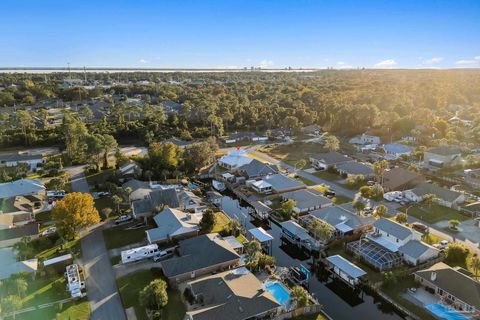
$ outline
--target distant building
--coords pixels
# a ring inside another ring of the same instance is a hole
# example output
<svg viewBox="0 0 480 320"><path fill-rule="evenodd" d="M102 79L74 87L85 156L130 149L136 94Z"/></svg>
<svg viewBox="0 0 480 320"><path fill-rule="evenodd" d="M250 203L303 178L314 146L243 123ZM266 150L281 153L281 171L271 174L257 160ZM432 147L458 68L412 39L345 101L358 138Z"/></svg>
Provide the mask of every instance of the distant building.
<svg viewBox="0 0 480 320"><path fill-rule="evenodd" d="M361 145L379 145L381 141L380 138L381 137L371 135L363 134L362 135L356 136L350 139L349 142L350 144Z"/></svg>
<svg viewBox="0 0 480 320"><path fill-rule="evenodd" d="M422 202L426 195L433 194L435 197L435 201L440 205L452 208L457 206L465 201L465 196L463 193L444 188L434 184L425 182L418 185L414 188L410 190L404 191L404 197L411 201L416 202Z"/></svg>
<svg viewBox="0 0 480 320"><path fill-rule="evenodd" d="M394 160L398 159L403 156L410 156L412 153L412 148L408 146L400 144L384 144L383 148L386 154L385 157L388 160Z"/></svg>
<svg viewBox="0 0 480 320"><path fill-rule="evenodd" d="M429 149L430 150L425 151L424 156L424 163L430 166L441 168L461 164L462 160L461 154L461 150L457 147L449 146L440 146L442 147L437 147Z"/></svg>
<svg viewBox="0 0 480 320"><path fill-rule="evenodd" d="M333 202L328 198L318 191L314 189L303 189L299 190L282 194L281 196L283 200L294 200L296 204L293 210L297 213L304 213L318 209L328 207L333 205Z"/></svg>
<svg viewBox="0 0 480 320"><path fill-rule="evenodd" d="M253 159L247 156L245 150L241 149L235 149L230 151L227 155L222 156L219 160L219 165L225 168L230 170L233 169L237 169L243 166L248 164L253 161Z"/></svg>
<svg viewBox="0 0 480 320"><path fill-rule="evenodd" d="M197 235L199 231L199 224L202 217L202 213L187 213L176 209L172 209L167 207L158 214L154 216L154 220L157 226L157 228L150 229L146 231L147 239L149 243L156 243L183 239Z"/></svg>
<svg viewBox="0 0 480 320"><path fill-rule="evenodd" d="M353 162L354 160L347 156L337 152L331 151L333 152L321 153L310 156L310 161L313 166L317 169L323 170L334 167L337 165L349 162Z"/></svg>
<svg viewBox="0 0 480 320"><path fill-rule="evenodd" d="M6 155L0 155L0 166L12 167L17 166L20 164L27 164L29 167L29 171L35 172L44 162L43 155L17 154L8 154Z"/></svg>
<svg viewBox="0 0 480 320"><path fill-rule="evenodd" d="M0 199L6 199L18 196L29 195L39 195L37 194L45 195L46 189L42 181L38 179L21 179L12 182L0 183Z"/></svg>
<svg viewBox="0 0 480 320"><path fill-rule="evenodd" d="M414 187L425 180L423 176L419 173L410 171L399 167L394 168L385 170L381 177L381 183L383 188L385 192L396 191L401 191L413 188Z"/></svg>

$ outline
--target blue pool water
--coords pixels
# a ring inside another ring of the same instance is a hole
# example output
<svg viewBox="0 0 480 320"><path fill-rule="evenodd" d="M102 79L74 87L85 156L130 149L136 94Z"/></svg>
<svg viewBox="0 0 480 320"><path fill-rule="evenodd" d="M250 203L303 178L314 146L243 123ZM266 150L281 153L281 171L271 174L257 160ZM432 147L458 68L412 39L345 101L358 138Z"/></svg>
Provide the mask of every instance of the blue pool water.
<svg viewBox="0 0 480 320"><path fill-rule="evenodd" d="M290 295L286 288L278 282L271 282L266 284L265 288L269 291L280 304L285 305L290 299Z"/></svg>
<svg viewBox="0 0 480 320"><path fill-rule="evenodd" d="M443 319L450 320L469 320L469 318L458 312L454 310L452 310L441 304L429 304L431 305L427 305L424 307L437 316Z"/></svg>

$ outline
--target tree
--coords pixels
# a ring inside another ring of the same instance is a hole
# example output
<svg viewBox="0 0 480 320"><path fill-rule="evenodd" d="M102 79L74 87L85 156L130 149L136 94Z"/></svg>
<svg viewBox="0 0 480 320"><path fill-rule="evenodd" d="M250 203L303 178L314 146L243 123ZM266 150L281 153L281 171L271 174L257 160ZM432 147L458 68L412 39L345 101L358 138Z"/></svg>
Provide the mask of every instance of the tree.
<svg viewBox="0 0 480 320"><path fill-rule="evenodd" d="M200 143L196 143L186 148L183 155L184 166L187 173L195 173L213 162L215 158L215 154L216 150L209 142L204 142Z"/></svg>
<svg viewBox="0 0 480 320"><path fill-rule="evenodd" d="M382 161L378 161L373 164L373 168L376 179L376 180L378 183L382 183L382 179L383 173L389 167L388 162L389 161L383 160Z"/></svg>
<svg viewBox="0 0 480 320"><path fill-rule="evenodd" d="M104 155L104 169L108 168L108 153L114 150L118 147L118 144L114 137L108 134L107 134L100 136L100 143L102 151Z"/></svg>
<svg viewBox="0 0 480 320"><path fill-rule="evenodd" d="M316 219L312 219L314 220L308 225L308 229L316 240L324 241L324 242L328 240L333 236L333 232L331 228L326 224L321 222Z"/></svg>
<svg viewBox="0 0 480 320"><path fill-rule="evenodd" d="M380 204L375 208L375 212L374 213L376 217L386 217L388 214L388 207L382 204Z"/></svg>
<svg viewBox="0 0 480 320"><path fill-rule="evenodd" d="M28 285L27 281L23 278L17 278L13 280L13 282L16 292L20 297L24 296L28 289Z"/></svg>
<svg viewBox="0 0 480 320"><path fill-rule="evenodd" d="M101 210L101 211L106 220L109 218L113 210L109 207L106 207Z"/></svg>
<svg viewBox="0 0 480 320"><path fill-rule="evenodd" d="M295 286L291 291L291 295L296 304L297 308L300 308L305 307L309 305L309 295L308 293L303 287L299 286Z"/></svg>
<svg viewBox="0 0 480 320"><path fill-rule="evenodd" d="M15 312L21 308L23 304L21 297L17 295L8 295L0 300L0 304L2 307L2 311L4 314L13 313L13 319L15 319Z"/></svg>
<svg viewBox="0 0 480 320"><path fill-rule="evenodd" d="M473 272L472 272L475 278L477 278L479 277L480 269L480 259L478 255L477 254L473 254L470 258L468 264Z"/></svg>
<svg viewBox="0 0 480 320"><path fill-rule="evenodd" d="M119 196L117 195L113 195L111 199L115 206L117 214L118 213L120 212L120 204L123 203L123 199Z"/></svg>
<svg viewBox="0 0 480 320"><path fill-rule="evenodd" d="M100 217L98 212L94 205L93 197L89 194L83 193L70 193L65 196L63 200L58 201L52 212L52 218L57 221L57 228L59 229L59 233L67 239L73 239L75 236L78 229L90 226L100 222Z"/></svg>
<svg viewBox="0 0 480 320"><path fill-rule="evenodd" d="M230 235L236 235L237 232L240 228L240 224L238 220L230 219L227 224L224 228L224 233Z"/></svg>
<svg viewBox="0 0 480 320"><path fill-rule="evenodd" d="M401 212L399 213L395 216L395 220L399 223L403 224L407 223L407 217L406 213Z"/></svg>
<svg viewBox="0 0 480 320"><path fill-rule="evenodd" d="M266 266L271 267L275 266L276 261L275 257L265 254L263 254L263 253L259 255L258 262L258 268L262 270L266 269L268 267Z"/></svg>
<svg viewBox="0 0 480 320"><path fill-rule="evenodd" d="M445 251L446 255L445 261L452 264L459 265L464 265L466 262L467 256L468 258L469 251L464 245L457 243L453 243L449 244Z"/></svg>
<svg viewBox="0 0 480 320"><path fill-rule="evenodd" d="M151 310L161 310L168 303L167 284L164 280L160 279L155 279L149 284L140 291L139 296L139 300L141 305Z"/></svg>
<svg viewBox="0 0 480 320"><path fill-rule="evenodd" d="M365 198L371 198L372 196L372 190L370 186L361 186L359 190L360 194Z"/></svg>
<svg viewBox="0 0 480 320"><path fill-rule="evenodd" d="M352 204L352 207L358 212L360 212L364 210L366 206L364 202L358 199L355 199Z"/></svg>
<svg viewBox="0 0 480 320"><path fill-rule="evenodd" d="M340 143L337 137L333 135L329 135L325 137L324 147L330 151L338 151L340 147Z"/></svg>
<svg viewBox="0 0 480 320"><path fill-rule="evenodd" d="M454 230L457 230L458 226L460 223L460 221L456 219L452 219L448 222L450 223L450 228Z"/></svg>
<svg viewBox="0 0 480 320"><path fill-rule="evenodd" d="M257 264L262 250L261 245L258 241L254 240L251 241L244 244L245 253L245 257L246 263L250 268L254 268Z"/></svg>
<svg viewBox="0 0 480 320"><path fill-rule="evenodd" d="M199 225L202 231L207 232L211 232L214 227L216 223L216 217L215 213L212 209L209 209L205 210L200 221Z"/></svg>
<svg viewBox="0 0 480 320"><path fill-rule="evenodd" d="M294 209L296 205L296 201L292 199L288 199L287 201L283 202L281 206L282 208L282 214L286 220L290 219L294 211Z"/></svg>
<svg viewBox="0 0 480 320"><path fill-rule="evenodd" d="M31 238L27 236L25 236L21 238L21 240L13 245L14 250L17 252L17 258L22 261L25 260L33 258L35 254L34 251L33 245L31 243Z"/></svg>
<svg viewBox="0 0 480 320"><path fill-rule="evenodd" d="M428 205L429 208L431 208L431 207L436 200L436 196L433 194L428 194L424 196L422 202L423 204Z"/></svg>

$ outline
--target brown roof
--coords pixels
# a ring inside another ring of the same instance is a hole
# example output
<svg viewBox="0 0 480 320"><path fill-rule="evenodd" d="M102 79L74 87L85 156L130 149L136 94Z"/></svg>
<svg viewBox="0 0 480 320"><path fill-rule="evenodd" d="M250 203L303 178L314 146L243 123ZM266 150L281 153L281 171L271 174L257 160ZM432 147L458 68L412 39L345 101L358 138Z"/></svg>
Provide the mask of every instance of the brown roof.
<svg viewBox="0 0 480 320"><path fill-rule="evenodd" d="M458 270L454 269L442 262L440 262L426 269L415 272L416 275L435 285L464 302L479 309L480 309L480 283L471 278ZM431 276L434 271L436 274L436 279L432 281Z"/></svg>
<svg viewBox="0 0 480 320"><path fill-rule="evenodd" d="M383 173L383 187L388 190L395 190L399 188L403 188L404 186L414 182L415 180L422 181L422 175L418 173L407 170L399 167L397 167L387 170Z"/></svg>

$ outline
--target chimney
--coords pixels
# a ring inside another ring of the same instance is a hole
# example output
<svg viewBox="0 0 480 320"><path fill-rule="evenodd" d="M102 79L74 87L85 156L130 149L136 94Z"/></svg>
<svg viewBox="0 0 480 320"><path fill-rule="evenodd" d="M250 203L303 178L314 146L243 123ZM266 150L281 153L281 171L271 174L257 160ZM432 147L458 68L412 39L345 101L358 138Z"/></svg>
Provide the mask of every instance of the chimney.
<svg viewBox="0 0 480 320"><path fill-rule="evenodd" d="M431 274L431 281L435 281L437 276L437 275L435 271L432 271Z"/></svg>

